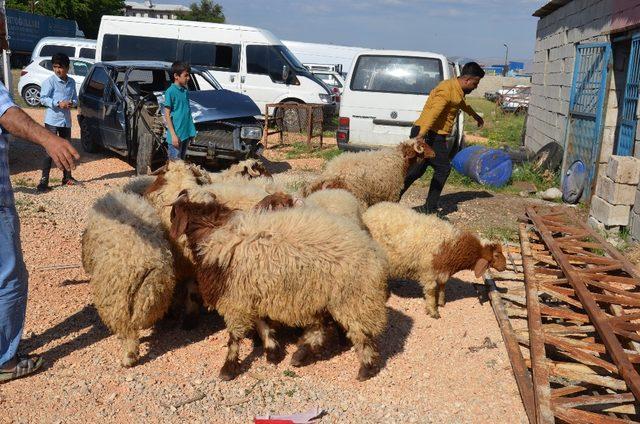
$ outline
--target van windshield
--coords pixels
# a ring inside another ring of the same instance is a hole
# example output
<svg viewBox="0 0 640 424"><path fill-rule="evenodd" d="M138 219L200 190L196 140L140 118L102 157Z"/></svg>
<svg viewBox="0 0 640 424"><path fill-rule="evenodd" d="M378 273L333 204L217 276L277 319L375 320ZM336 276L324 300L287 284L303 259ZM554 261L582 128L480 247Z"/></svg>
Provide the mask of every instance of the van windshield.
<svg viewBox="0 0 640 424"><path fill-rule="evenodd" d="M437 84L443 80L442 62L436 58L430 58L395 56L362 55L357 61L351 83L351 90L360 91L424 95L428 95Z"/></svg>
<svg viewBox="0 0 640 424"><path fill-rule="evenodd" d="M302 72L308 72L308 70L286 46L282 45L279 45L274 48L279 51L289 63L292 68L297 71Z"/></svg>

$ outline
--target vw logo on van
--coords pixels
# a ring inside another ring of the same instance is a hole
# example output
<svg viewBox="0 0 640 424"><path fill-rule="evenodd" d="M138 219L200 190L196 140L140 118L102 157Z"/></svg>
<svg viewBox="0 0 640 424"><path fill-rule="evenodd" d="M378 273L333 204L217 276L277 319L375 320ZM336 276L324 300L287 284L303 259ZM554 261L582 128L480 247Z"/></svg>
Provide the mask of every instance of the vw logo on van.
<svg viewBox="0 0 640 424"><path fill-rule="evenodd" d="M398 115L399 114L395 111L392 111L390 115L390 116L392 119L396 119Z"/></svg>

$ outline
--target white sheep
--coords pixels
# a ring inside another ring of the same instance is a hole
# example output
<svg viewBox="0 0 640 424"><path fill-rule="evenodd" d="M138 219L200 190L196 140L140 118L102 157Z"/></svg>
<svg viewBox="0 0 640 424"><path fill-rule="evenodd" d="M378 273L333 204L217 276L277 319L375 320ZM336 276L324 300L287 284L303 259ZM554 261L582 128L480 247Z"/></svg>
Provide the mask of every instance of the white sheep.
<svg viewBox="0 0 640 424"><path fill-rule="evenodd" d="M425 292L427 314L434 318L439 318L438 306L445 306L445 284L453 274L462 270L473 269L477 277L482 276L489 266L501 271L507 266L500 244L495 243L483 245L476 235L470 232L457 229L451 224L432 215L421 214L405 206L396 203L382 202L369 208L363 215L363 221L372 236L387 253L390 266L390 277L416 280L422 285Z"/></svg>
<svg viewBox="0 0 640 424"><path fill-rule="evenodd" d="M354 222L363 229L364 226L362 220L362 213L366 210L366 206L361 202L351 193L342 189L324 189L312 193L303 200L305 207L315 207L320 208L330 213L344 217Z"/></svg>
<svg viewBox="0 0 640 424"><path fill-rule="evenodd" d="M86 272L91 275L93 301L100 317L107 327L122 340L123 355L121 360L122 366L131 366L137 361L139 354L139 330L150 327L165 315L170 305L174 290L175 280L173 269L173 260L169 244L157 213L151 205L138 195L117 190L102 197L94 205L88 215L87 225L82 237L82 261Z"/></svg>
<svg viewBox="0 0 640 424"><path fill-rule="evenodd" d="M388 272L385 255L364 231L348 220L311 208L291 208L267 213L233 211L220 202L192 203L185 192L173 205L171 236L178 238L186 234L197 263L197 281L205 303L214 308L223 316L230 335L227 357L219 376L225 380L234 378L239 371L239 342L254 325L267 319L290 326L307 327L300 348L292 362L301 363L306 355L322 343L321 326L326 313L344 328L359 354L361 364L357 379L365 379L374 374L377 355L374 339L384 330L386 322L386 276ZM273 344L265 343L265 349L271 349ZM270 337L268 330L263 336Z"/></svg>
<svg viewBox="0 0 640 424"><path fill-rule="evenodd" d="M435 157L435 153L426 142L412 139L406 141L395 147L385 148L380 150L354 153L345 153L329 161L318 178L303 188L302 193L305 197L316 191L329 188L346 189L367 206L384 201L399 201L405 178L410 167L419 161Z"/></svg>

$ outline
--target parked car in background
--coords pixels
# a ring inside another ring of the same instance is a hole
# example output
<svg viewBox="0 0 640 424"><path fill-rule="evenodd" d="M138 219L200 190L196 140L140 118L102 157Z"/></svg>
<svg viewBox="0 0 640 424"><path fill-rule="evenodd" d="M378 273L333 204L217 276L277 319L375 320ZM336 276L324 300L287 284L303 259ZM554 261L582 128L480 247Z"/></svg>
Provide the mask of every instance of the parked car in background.
<svg viewBox="0 0 640 424"><path fill-rule="evenodd" d="M40 92L42 84L45 80L54 74L52 67L51 57L36 57L34 61L21 70L18 86L18 91L26 103L30 106L34 107L40 105ZM70 58L70 62L69 75L75 80L76 86L76 90L79 92L81 86L94 61L90 59Z"/></svg>
<svg viewBox="0 0 640 424"><path fill-rule="evenodd" d="M325 70L318 67L314 67L314 65L305 65L313 74L329 87L332 92L334 96L334 100L336 104L336 112L337 114L340 104L341 94L344 88L344 79L340 73L334 70Z"/></svg>
<svg viewBox="0 0 640 424"><path fill-rule="evenodd" d="M81 144L86 152L96 152L103 148L113 151L125 158L142 175L166 162L167 154L163 114L164 100L163 93L172 84L171 63L147 61L115 61L96 63L87 77L79 93L78 119L81 132ZM187 160L206 165L210 165L241 160L257 155L261 149L262 127L255 116L260 114L259 108L248 96L224 89L202 68L192 67L188 89L197 135L187 149Z"/></svg>
<svg viewBox="0 0 640 424"><path fill-rule="evenodd" d="M498 91L498 96L497 101L500 105L501 109L506 112L522 113L528 109L531 92L531 87L526 85L517 85L512 87L505 87Z"/></svg>
<svg viewBox="0 0 640 424"><path fill-rule="evenodd" d="M448 60L445 56L435 53L412 51L370 50L359 54L355 57L342 94L337 135L338 146L342 149L349 150L396 145L409 138L411 127L422 111L429 94L441 81L455 77L458 73L458 66ZM463 145L463 123L461 114L448 141L451 152Z"/></svg>
<svg viewBox="0 0 640 424"><path fill-rule="evenodd" d="M31 58L33 62L37 57L48 56L52 56L57 53L63 53L70 57L75 57L94 60L96 51L96 40L85 39L83 38L61 37L43 37L36 45L32 53Z"/></svg>

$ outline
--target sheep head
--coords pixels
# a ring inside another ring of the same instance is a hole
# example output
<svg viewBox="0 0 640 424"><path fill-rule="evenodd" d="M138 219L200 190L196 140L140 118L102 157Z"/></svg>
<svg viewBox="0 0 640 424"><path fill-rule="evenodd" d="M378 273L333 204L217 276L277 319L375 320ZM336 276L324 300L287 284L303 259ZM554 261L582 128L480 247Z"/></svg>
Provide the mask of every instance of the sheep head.
<svg viewBox="0 0 640 424"><path fill-rule="evenodd" d="M430 159L435 157L435 153L433 150L424 140L410 139L400 144L399 147L401 154L404 160L404 176L408 171L408 169L419 161Z"/></svg>
<svg viewBox="0 0 640 424"><path fill-rule="evenodd" d="M292 196L288 194L281 192L277 192L267 196L254 206L254 209L260 211L273 211L283 209L293 208L295 206L295 202Z"/></svg>
<svg viewBox="0 0 640 424"><path fill-rule="evenodd" d="M475 264L474 270L476 277L481 277L486 272L489 267L493 268L499 271L504 271L506 268L506 259L502 251L502 246L498 243L491 243L482 247L482 254Z"/></svg>
<svg viewBox="0 0 640 424"><path fill-rule="evenodd" d="M256 161L251 161L253 162L249 164L245 164L240 172L240 176L246 177L250 179L261 177L272 177L272 174L260 163Z"/></svg>
<svg viewBox="0 0 640 424"><path fill-rule="evenodd" d="M175 176L179 178L193 178L193 179L197 185L203 185L210 184L211 182L210 176L198 166L193 164L189 164L181 160L172 160L149 175L156 175L156 180L148 187L144 194L146 196L162 188L167 182L167 181Z"/></svg>
<svg viewBox="0 0 640 424"><path fill-rule="evenodd" d="M211 231L212 231L226 224L236 210L232 209L217 201L213 195L213 201L206 203L191 202L189 199L189 194L187 190L183 190L172 204L170 236L174 239L179 239L182 235L186 235L193 250Z"/></svg>

